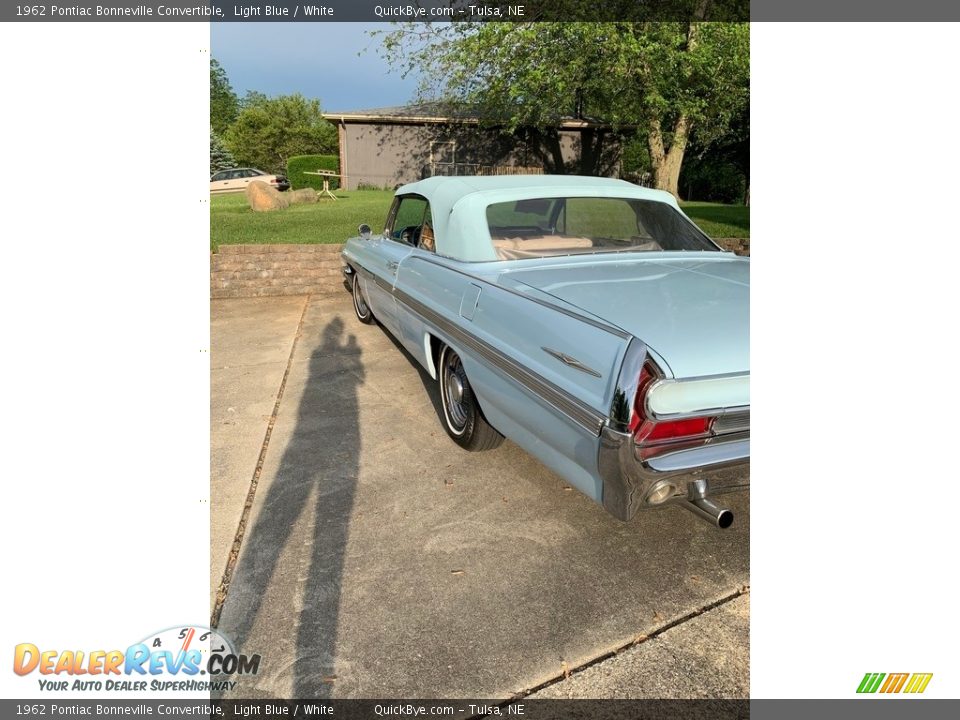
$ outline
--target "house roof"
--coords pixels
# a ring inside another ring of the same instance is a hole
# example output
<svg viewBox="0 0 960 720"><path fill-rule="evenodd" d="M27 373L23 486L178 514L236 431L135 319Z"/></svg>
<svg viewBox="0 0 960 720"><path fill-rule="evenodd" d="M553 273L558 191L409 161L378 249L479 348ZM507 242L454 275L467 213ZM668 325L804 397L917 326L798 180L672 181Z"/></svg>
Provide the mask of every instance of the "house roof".
<svg viewBox="0 0 960 720"><path fill-rule="evenodd" d="M448 124L452 123L471 124L478 124L484 119L480 113L470 107L440 102L424 102L398 106L391 106L361 110L356 110L322 113L328 121L348 123L355 122L397 124ZM591 118L575 118L571 116L562 116L557 124L560 128L569 129L607 127L607 123Z"/></svg>

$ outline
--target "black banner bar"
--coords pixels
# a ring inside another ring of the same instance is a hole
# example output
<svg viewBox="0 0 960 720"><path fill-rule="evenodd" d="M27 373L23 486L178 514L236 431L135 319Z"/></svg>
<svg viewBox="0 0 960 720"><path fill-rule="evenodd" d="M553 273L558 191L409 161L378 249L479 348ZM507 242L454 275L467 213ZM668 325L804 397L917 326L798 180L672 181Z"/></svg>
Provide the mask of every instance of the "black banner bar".
<svg viewBox="0 0 960 720"><path fill-rule="evenodd" d="M66 0L62 3L34 2L0 4L0 21L59 22L385 22L476 22L499 21L526 22L553 21L557 22L660 21L684 20L699 16L705 11L707 21L960 21L960 3L937 0L919 0L909 3L880 0L864 3L851 0L805 0L801 3L777 0L699 0L412 0L191 0L86 2L82 0Z"/></svg>
<svg viewBox="0 0 960 720"><path fill-rule="evenodd" d="M32 3L0 6L0 20L53 22L116 21L170 22L181 21L226 22L474 22L500 21L521 22L559 21L650 21L683 20L706 13L704 19L722 21L746 21L749 17L749 0L713 0L705 7L700 0L513 0L185 0L110 2L94 3L66 0L62 4Z"/></svg>
<svg viewBox="0 0 960 720"><path fill-rule="evenodd" d="M936 720L960 716L960 699L884 698L871 697L835 700L756 700L734 699L720 700L542 700L536 699L502 700L401 700L397 699L367 700L178 700L60 699L0 700L0 717L62 718L67 717L181 718L204 718L232 720L236 718L303 718L349 720L402 720L417 718L513 718L517 720L758 720L900 720Z"/></svg>

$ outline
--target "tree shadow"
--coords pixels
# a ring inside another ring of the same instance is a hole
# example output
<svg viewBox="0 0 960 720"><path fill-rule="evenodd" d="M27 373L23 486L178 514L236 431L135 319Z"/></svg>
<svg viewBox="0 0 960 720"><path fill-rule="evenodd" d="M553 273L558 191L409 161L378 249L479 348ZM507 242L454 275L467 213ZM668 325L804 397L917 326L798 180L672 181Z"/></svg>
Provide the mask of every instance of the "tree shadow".
<svg viewBox="0 0 960 720"><path fill-rule="evenodd" d="M619 169L622 138L611 130L600 128L570 129L550 128L543 130L525 127L512 131L494 123L469 124L460 122L415 124L386 124L371 122L347 124L348 145L355 148L348 163L347 188L353 189L363 186L392 188L436 175L476 175L494 168L542 168L545 173L615 176Z"/></svg>
<svg viewBox="0 0 960 720"><path fill-rule="evenodd" d="M357 481L360 452L357 387L365 381L360 349L353 334L344 340L344 322L338 317L326 324L320 343L310 355L308 376L299 405L296 424L252 529L248 531L219 628L232 638L239 652L264 653L265 628L254 628L265 602L283 602L282 626L270 628L271 646L282 647L296 633L295 648L276 652L278 657L293 656L293 663L281 668L269 668L280 682L289 674L293 698L330 698L335 670L337 634L345 552ZM270 617L277 618L277 608L271 608Z"/></svg>

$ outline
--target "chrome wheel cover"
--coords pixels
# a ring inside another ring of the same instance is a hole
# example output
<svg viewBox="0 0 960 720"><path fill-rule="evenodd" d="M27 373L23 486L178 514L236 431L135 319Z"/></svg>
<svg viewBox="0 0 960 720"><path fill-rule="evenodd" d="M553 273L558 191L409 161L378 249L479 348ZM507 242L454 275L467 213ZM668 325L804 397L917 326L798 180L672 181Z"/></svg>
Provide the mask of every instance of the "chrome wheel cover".
<svg viewBox="0 0 960 720"><path fill-rule="evenodd" d="M369 308L363 296L362 290L360 287L359 277L355 275L353 285L353 298L356 312L359 317L364 318L368 317L370 312Z"/></svg>
<svg viewBox="0 0 960 720"><path fill-rule="evenodd" d="M455 352L446 348L441 369L441 391L445 414L448 425L453 433L460 435L465 431L468 419L468 407L463 401L463 395L468 384L461 360Z"/></svg>

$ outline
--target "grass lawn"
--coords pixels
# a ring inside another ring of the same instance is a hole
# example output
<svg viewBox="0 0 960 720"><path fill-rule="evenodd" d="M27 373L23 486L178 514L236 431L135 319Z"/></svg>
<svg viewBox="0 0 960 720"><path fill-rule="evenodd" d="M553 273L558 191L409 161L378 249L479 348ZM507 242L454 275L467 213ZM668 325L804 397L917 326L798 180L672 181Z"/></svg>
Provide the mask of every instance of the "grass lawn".
<svg viewBox="0 0 960 720"><path fill-rule="evenodd" d="M315 204L294 205L284 210L255 213L249 208L245 193L211 196L211 249L214 253L220 244L266 244L270 243L317 244L341 243L357 234L357 228L362 223L367 223L377 232L381 230L393 197L393 191L338 191L334 193L340 200L321 199Z"/></svg>
<svg viewBox="0 0 960 720"><path fill-rule="evenodd" d="M321 200L317 204L295 205L281 211L256 213L250 210L244 192L211 197L211 251L215 252L220 244L264 244L268 243L317 244L340 243L356 235L358 225L368 223L376 232L382 229L393 195L393 191L335 191L339 201ZM749 207L698 202L682 203L683 210L711 237L749 238Z"/></svg>
<svg viewBox="0 0 960 720"><path fill-rule="evenodd" d="M714 238L750 238L750 208L743 205L726 205L717 203L699 202L681 202L682 209L705 233Z"/></svg>

